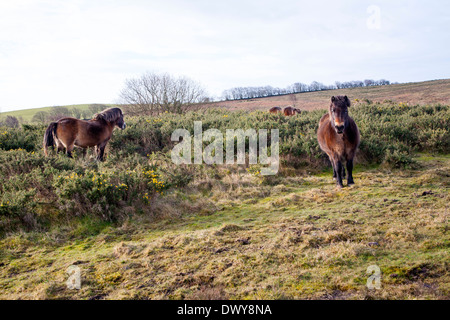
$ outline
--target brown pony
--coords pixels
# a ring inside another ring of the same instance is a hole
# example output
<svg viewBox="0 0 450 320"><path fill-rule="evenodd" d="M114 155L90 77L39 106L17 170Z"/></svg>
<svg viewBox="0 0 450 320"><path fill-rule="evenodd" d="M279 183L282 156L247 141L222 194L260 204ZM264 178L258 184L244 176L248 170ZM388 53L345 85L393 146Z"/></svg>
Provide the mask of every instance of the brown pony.
<svg viewBox="0 0 450 320"><path fill-rule="evenodd" d="M269 112L275 114L283 112L281 111L283 110L279 107L271 107L273 108L269 109Z"/></svg>
<svg viewBox="0 0 450 320"><path fill-rule="evenodd" d="M289 106L289 107L284 108L284 110L283 111L285 116L292 116L296 114L296 113L299 114L301 113L301 110L294 108Z"/></svg>
<svg viewBox="0 0 450 320"><path fill-rule="evenodd" d="M320 147L329 157L333 168L333 178L336 178L337 186L343 187L342 179L345 175L344 162L346 162L347 172L347 184L350 185L354 184L352 173L353 165L353 160L358 146L360 142L360 134L357 126L353 119L348 116L348 107L350 107L350 102L347 96L332 96L331 103L328 113L323 116L320 121L317 136Z"/></svg>
<svg viewBox="0 0 450 320"><path fill-rule="evenodd" d="M48 155L47 148L56 144L58 153L66 147L66 153L69 157L73 157L71 153L75 146L83 148L96 147L97 160L103 161L104 151L106 146L112 135L113 129L116 126L123 130L126 126L121 109L117 108L109 108L99 113L95 114L92 120L81 120L69 117L61 119L55 122L50 123L45 133L43 143L45 155Z"/></svg>

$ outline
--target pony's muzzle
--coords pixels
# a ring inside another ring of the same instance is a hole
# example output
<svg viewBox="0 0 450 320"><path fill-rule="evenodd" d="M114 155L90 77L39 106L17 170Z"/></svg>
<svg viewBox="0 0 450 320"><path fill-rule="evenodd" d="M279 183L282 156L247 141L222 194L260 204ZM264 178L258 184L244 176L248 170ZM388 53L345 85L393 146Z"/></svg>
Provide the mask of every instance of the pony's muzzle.
<svg viewBox="0 0 450 320"><path fill-rule="evenodd" d="M336 131L338 134L342 134L344 130L345 124L344 122L340 121L338 121L337 118L334 122L334 126Z"/></svg>
<svg viewBox="0 0 450 320"><path fill-rule="evenodd" d="M338 134L342 134L344 130L344 125L337 125L339 126L335 126L336 130L336 131Z"/></svg>

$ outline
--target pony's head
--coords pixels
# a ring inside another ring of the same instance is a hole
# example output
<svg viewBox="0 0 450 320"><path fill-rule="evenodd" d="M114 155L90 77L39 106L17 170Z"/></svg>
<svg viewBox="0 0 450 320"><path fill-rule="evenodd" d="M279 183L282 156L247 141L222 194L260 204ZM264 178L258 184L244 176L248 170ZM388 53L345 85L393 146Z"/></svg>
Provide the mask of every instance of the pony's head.
<svg viewBox="0 0 450 320"><path fill-rule="evenodd" d="M348 107L350 107L350 101L347 96L332 96L331 103L329 111L331 124L335 130L338 134L342 134L344 132L345 128L348 124Z"/></svg>
<svg viewBox="0 0 450 320"><path fill-rule="evenodd" d="M103 110L99 113L95 114L93 120L103 120L107 122L112 123L118 127L122 130L126 128L126 123L124 122L122 110L119 108L111 108Z"/></svg>

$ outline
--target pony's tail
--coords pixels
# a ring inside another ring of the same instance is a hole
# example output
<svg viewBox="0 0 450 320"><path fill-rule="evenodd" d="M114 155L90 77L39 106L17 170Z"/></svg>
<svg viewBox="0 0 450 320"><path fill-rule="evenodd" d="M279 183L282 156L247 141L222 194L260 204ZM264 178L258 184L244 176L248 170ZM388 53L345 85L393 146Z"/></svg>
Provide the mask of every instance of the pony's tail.
<svg viewBox="0 0 450 320"><path fill-rule="evenodd" d="M51 146L53 150L53 147L55 143L56 132L57 126L57 122L52 122L48 127L44 135L43 143L44 151L45 155L48 156L48 152L47 149L50 145Z"/></svg>

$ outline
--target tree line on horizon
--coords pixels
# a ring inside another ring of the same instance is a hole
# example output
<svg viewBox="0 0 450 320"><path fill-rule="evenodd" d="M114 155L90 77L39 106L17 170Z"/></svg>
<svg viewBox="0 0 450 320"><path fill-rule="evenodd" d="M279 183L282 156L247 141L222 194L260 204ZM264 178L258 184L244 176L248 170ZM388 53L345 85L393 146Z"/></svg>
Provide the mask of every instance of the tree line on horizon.
<svg viewBox="0 0 450 320"><path fill-rule="evenodd" d="M337 81L332 85L328 85L315 81L308 85L304 83L298 82L283 88L269 86L249 87L235 87L224 91L222 95L224 100L234 100L258 98L262 98L266 97L307 92L312 92L326 90L342 89L386 85L391 84L389 80L382 79L378 80L366 79L367 80L362 80L341 82Z"/></svg>

